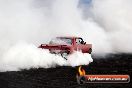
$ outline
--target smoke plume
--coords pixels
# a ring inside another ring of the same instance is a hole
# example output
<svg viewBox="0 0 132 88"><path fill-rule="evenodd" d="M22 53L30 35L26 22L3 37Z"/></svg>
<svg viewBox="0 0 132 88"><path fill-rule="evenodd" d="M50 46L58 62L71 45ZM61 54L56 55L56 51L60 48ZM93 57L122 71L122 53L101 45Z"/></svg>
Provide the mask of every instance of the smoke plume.
<svg viewBox="0 0 132 88"><path fill-rule="evenodd" d="M93 62L93 59L92 59L90 54L84 54L80 52L75 52L67 57L68 60L65 59L61 57L61 55L50 54L49 51L49 50L38 49L35 45L31 44L23 43L24 42L19 42L19 43L13 46L6 52L1 60L0 65L0 71L17 71L21 69L40 68L38 67L46 68L55 67L59 65L60 66L71 66L75 67L73 66L83 65L87 65L91 62Z"/></svg>
<svg viewBox="0 0 132 88"><path fill-rule="evenodd" d="M42 43L47 43L52 38L58 36L79 36L83 38L88 43L92 43L93 47L93 54L100 55L111 53L132 53L132 38L131 40L132 27L131 23L132 19L131 14L132 16L131 7L132 1L130 0L92 0L88 4L81 2L80 4L81 0L0 0L0 57L0 70L18 70L19 68L42 67L54 67L54 65L66 65L67 63L62 58L58 56L52 55L46 50L39 50L37 47ZM69 59L68 63L73 66L80 64L87 64L92 61L90 55L87 56L77 52L72 56L68 56L73 58L84 57L89 57L88 62L85 61L85 60L73 63Z"/></svg>
<svg viewBox="0 0 132 88"><path fill-rule="evenodd" d="M93 15L91 17L102 27L105 32L105 33L107 36L107 40L109 41L112 51L112 52L121 53L132 53L132 46L131 48L132 42L132 38L131 40L132 34L131 36L132 30L132 19L131 15L132 15L131 9L132 5L131 7L132 1L130 0L115 0L117 1L113 0L93 0L92 3L93 6L91 7L91 11Z"/></svg>

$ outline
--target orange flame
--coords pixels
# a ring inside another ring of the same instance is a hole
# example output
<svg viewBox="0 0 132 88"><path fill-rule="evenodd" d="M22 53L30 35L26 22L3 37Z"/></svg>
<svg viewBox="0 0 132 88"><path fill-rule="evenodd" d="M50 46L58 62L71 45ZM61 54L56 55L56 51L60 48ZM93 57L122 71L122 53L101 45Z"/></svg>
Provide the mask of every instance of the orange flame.
<svg viewBox="0 0 132 88"><path fill-rule="evenodd" d="M85 74L85 70L81 68L83 67L81 65L78 69L79 74L80 76L84 76Z"/></svg>

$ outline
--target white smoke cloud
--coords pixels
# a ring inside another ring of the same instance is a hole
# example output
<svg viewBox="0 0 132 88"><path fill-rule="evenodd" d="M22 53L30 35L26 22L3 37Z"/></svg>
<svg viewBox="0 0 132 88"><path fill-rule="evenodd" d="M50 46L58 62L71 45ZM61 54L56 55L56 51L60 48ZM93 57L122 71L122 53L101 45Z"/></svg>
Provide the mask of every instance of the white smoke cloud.
<svg viewBox="0 0 132 88"><path fill-rule="evenodd" d="M91 12L93 13L93 17L92 18L102 27L105 32L106 33L111 45L112 51L113 52L119 52L132 53L132 46L131 48L132 42L132 38L131 40L132 34L131 36L132 32L132 18L131 14L132 15L131 9L132 5L131 7L132 1L130 0L92 0L92 3L93 7L91 7Z"/></svg>
<svg viewBox="0 0 132 88"><path fill-rule="evenodd" d="M81 25L80 27L81 17L79 13L80 13L77 7L78 3L78 1L70 0L63 0L65 1L59 0L36 0L38 1L32 0L22 0L24 1L16 0L11 0L13 1L5 0L0 0L0 41L0 70L2 71L11 70L9 71L15 70L19 70L20 68L24 68L28 69L32 67L45 67L43 68L53 67L57 65L68 65L72 66L83 64L88 64L90 56L86 59L84 63L79 61L79 60L83 59L83 55L84 54L79 54L81 55L80 59L76 59L77 63L74 63L74 65L73 64L71 60L66 62L62 57L58 56L52 55L46 50L38 50L37 46L38 46L42 43L47 43L52 37L59 36L68 36L70 35L77 36L80 34L81 30L80 31ZM27 42L24 45L23 42ZM84 55L85 58L87 56L85 55ZM74 57L74 53L73 56L71 57Z"/></svg>
<svg viewBox="0 0 132 88"><path fill-rule="evenodd" d="M10 65L14 65L10 68L15 70L19 68L26 67L28 68L34 66L42 66L46 67L46 66L50 67L48 64L49 62L51 66L52 61L57 64L60 65L64 65L62 64L57 62L51 60L51 62L45 61L48 63L47 64L43 63L41 63L35 59L31 59L34 57L39 58L38 60L41 60L41 54L44 59L42 52L47 53L45 54L49 57L48 58L54 57L52 58L59 58L53 55L47 55L50 53L47 54L48 51L40 51L34 46L38 46L42 43L46 43L52 38L56 36L79 36L84 38L87 42L88 43L92 43L93 47L93 54L102 54L120 52L126 52L124 53L132 52L132 46L131 48L132 42L131 37L132 29L131 31L132 26L131 25L132 21L131 14L132 16L131 9L131 0L96 0L92 0L92 4L91 2L88 8L86 4L84 7L79 7L79 0L21 0L0 0L0 55L0 68L4 69L2 65ZM23 41L30 45L25 45L17 46L18 43ZM28 64L31 60L33 64ZM85 12L83 11L88 12L85 14L81 14ZM22 51L26 51L23 54ZM57 60L57 61L61 62L62 61ZM63 59L62 62L63 63Z"/></svg>
<svg viewBox="0 0 132 88"><path fill-rule="evenodd" d="M90 54L84 53L84 54L80 52L74 52L74 53L68 56L68 60L67 61L70 66L74 66L83 65L87 65L92 62L93 62L93 60Z"/></svg>
<svg viewBox="0 0 132 88"><path fill-rule="evenodd" d="M59 55L51 54L50 54L48 50L38 49L35 45L31 44L23 43L25 42L21 42L17 44L16 45L11 47L3 56L3 57L0 61L0 71L17 71L21 69L40 68L38 67L46 68L55 67L59 65L60 66L74 66L83 65L87 65L91 62L93 62L93 59L92 59L90 54L84 54L80 52L75 52L71 55L70 55L66 58L69 60L66 60L60 56Z"/></svg>

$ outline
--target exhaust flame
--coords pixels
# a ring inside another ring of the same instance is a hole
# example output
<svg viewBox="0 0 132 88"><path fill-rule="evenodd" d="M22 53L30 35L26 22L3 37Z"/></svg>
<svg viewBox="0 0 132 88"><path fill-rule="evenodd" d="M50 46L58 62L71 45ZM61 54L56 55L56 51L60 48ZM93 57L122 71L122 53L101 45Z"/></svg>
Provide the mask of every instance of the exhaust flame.
<svg viewBox="0 0 132 88"><path fill-rule="evenodd" d="M80 76L84 76L86 73L84 69L83 70L82 66L79 66L78 71Z"/></svg>

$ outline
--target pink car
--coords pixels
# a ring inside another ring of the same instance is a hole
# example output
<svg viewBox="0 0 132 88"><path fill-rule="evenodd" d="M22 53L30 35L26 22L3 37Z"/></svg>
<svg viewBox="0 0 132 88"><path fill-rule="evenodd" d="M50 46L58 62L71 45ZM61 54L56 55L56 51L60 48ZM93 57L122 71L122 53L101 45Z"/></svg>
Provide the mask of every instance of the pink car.
<svg viewBox="0 0 132 88"><path fill-rule="evenodd" d="M91 54L92 50L92 44L86 44L86 41L85 43L81 37L57 37L53 39L48 43L50 44L42 44L38 47L44 49L49 49L50 53L57 54L61 54L61 56L65 58L65 56L69 55L70 54L74 52L72 51L81 51L83 53L87 53Z"/></svg>

